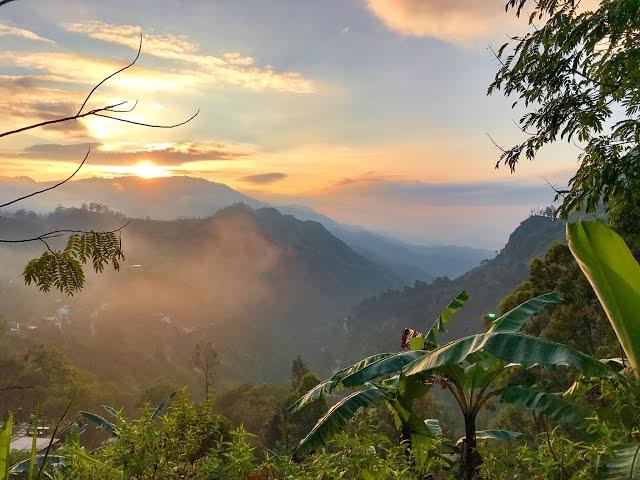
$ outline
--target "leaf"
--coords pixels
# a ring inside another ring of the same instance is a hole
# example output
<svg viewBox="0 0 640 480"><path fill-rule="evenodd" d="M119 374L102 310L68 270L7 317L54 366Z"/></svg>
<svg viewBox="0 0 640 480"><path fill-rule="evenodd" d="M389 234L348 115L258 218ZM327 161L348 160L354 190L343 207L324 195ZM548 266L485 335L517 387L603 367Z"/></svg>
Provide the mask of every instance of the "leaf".
<svg viewBox="0 0 640 480"><path fill-rule="evenodd" d="M27 459L16 464L11 468L10 473L13 474L19 474L24 473L29 471L30 466L29 465L31 460ZM65 464L65 456L48 455L47 458L46 465L56 467ZM34 461L34 466L39 467L43 463L45 456L44 454L40 455L36 455Z"/></svg>
<svg viewBox="0 0 640 480"><path fill-rule="evenodd" d="M476 440L489 440L510 441L514 440L524 435L520 432L504 430L481 430L476 432ZM456 445L460 445L465 439L464 435L456 441Z"/></svg>
<svg viewBox="0 0 640 480"><path fill-rule="evenodd" d="M171 403L175 396L176 396L177 392L173 392L166 397L157 407L153 413L151 417L152 420L154 420L164 413Z"/></svg>
<svg viewBox="0 0 640 480"><path fill-rule="evenodd" d="M640 443L627 444L614 448L613 458L599 468L598 474L598 478L605 480L620 480L625 479L632 480L640 477Z"/></svg>
<svg viewBox="0 0 640 480"><path fill-rule="evenodd" d="M442 435L442 428L438 419L425 419L424 421L425 425L430 432L431 432L432 436L436 437Z"/></svg>
<svg viewBox="0 0 640 480"><path fill-rule="evenodd" d="M10 412L0 432L0 480L9 480L9 461L10 447L13 423L13 417Z"/></svg>
<svg viewBox="0 0 640 480"><path fill-rule="evenodd" d="M333 435L349 422L360 408L367 407L373 403L386 398L386 393L373 385L367 384L364 389L352 393L331 407L326 414L321 417L311 431L300 442L295 452L295 456L299 458L314 449L326 445Z"/></svg>
<svg viewBox="0 0 640 480"><path fill-rule="evenodd" d="M638 317L640 310L640 266L622 238L606 225L596 222L579 221L567 225L567 237L569 247L583 272L593 288L601 303L636 376L640 376L640 324Z"/></svg>
<svg viewBox="0 0 640 480"><path fill-rule="evenodd" d="M113 407L108 405L102 405L102 408L106 410L108 412L113 416L115 417L119 416L119 412Z"/></svg>
<svg viewBox="0 0 640 480"><path fill-rule="evenodd" d="M463 290L461 290L441 313L427 333L425 337L425 344L426 348L433 348L438 346L436 334L447 332L446 325L451 321L453 316L461 309L469 298L469 294Z"/></svg>
<svg viewBox="0 0 640 480"><path fill-rule="evenodd" d="M379 360L368 365L361 369L356 371L341 379L341 383L346 387L353 387L362 385L369 381L384 375L400 372L404 366L423 356L426 352L418 351L407 351L397 353Z"/></svg>
<svg viewBox="0 0 640 480"><path fill-rule="evenodd" d="M320 383L311 389L288 408L289 412L293 413L298 411L308 404L314 401L331 393L332 388L334 385L334 381L330 379Z"/></svg>
<svg viewBox="0 0 640 480"><path fill-rule="evenodd" d="M391 353L383 353L370 356L338 371L329 379L322 382L313 388L289 407L289 412L294 412L298 411L308 404L335 391L339 391L342 387L341 379L368 366L369 365L392 355Z"/></svg>
<svg viewBox="0 0 640 480"><path fill-rule="evenodd" d="M612 374L612 370L604 364L593 358L573 348L554 342L518 333L487 333L466 337L446 344L426 354L404 367L403 372L408 376L437 369L444 366L458 364L466 360L471 354L478 352L486 352L507 362L525 365L539 364L543 366L562 365L572 367L586 376L608 376Z"/></svg>
<svg viewBox="0 0 640 480"><path fill-rule="evenodd" d="M507 403L517 405L539 414L543 414L552 420L557 422L569 424L579 429L587 431L587 424L588 412L565 399L561 394L545 393L529 387L513 386L507 386L502 393L502 400Z"/></svg>
<svg viewBox="0 0 640 480"><path fill-rule="evenodd" d="M115 426L104 418L99 415L90 412L82 411L80 413L83 418L90 422L95 424L98 428L109 432L114 435L116 434Z"/></svg>
<svg viewBox="0 0 640 480"><path fill-rule="evenodd" d="M537 313L545 307L550 304L560 303L562 300L557 293L552 292L535 297L519 305L492 322L488 332L502 333L509 332L513 333L518 332L529 318Z"/></svg>
<svg viewBox="0 0 640 480"><path fill-rule="evenodd" d="M34 421L33 424L33 432L31 449L28 467L28 474L27 476L28 480L32 480L35 469L37 452L37 444L39 421L39 404L36 408Z"/></svg>

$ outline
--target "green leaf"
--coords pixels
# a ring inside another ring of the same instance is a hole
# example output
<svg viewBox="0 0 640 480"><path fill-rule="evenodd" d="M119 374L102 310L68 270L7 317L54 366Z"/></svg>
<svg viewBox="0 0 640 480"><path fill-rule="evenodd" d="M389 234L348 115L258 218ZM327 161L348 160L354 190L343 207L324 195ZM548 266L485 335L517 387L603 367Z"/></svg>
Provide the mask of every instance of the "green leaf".
<svg viewBox="0 0 640 480"><path fill-rule="evenodd" d="M33 423L33 432L31 449L28 467L28 474L27 476L28 480L32 480L35 469L37 452L37 444L39 421L39 406L36 407L34 422Z"/></svg>
<svg viewBox="0 0 640 480"><path fill-rule="evenodd" d="M640 443L635 443L619 446L614 449L613 458L599 468L598 475L598 479L609 480L621 480L623 479L632 480L640 477Z"/></svg>
<svg viewBox="0 0 640 480"><path fill-rule="evenodd" d="M588 412L565 399L561 394L545 393L529 387L513 386L508 386L503 390L501 398L506 403L517 405L539 414L543 414L552 420L562 423L569 424L582 430L587 430L587 424Z"/></svg>
<svg viewBox="0 0 640 480"><path fill-rule="evenodd" d="M116 417L120 414L119 413L114 407L107 405L102 405L103 410L104 409L112 415L112 416Z"/></svg>
<svg viewBox="0 0 640 480"><path fill-rule="evenodd" d="M567 236L569 248L592 286L602 305L636 376L640 376L640 323L638 319L640 311L640 266L622 238L606 225L596 222L579 221L567 225Z"/></svg>
<svg viewBox="0 0 640 480"><path fill-rule="evenodd" d="M13 423L13 417L10 412L0 432L0 480L9 480L9 461L10 447Z"/></svg>
<svg viewBox="0 0 640 480"><path fill-rule="evenodd" d="M353 387L362 385L369 381L384 375L400 372L404 366L423 356L426 352L418 351L407 351L397 353L374 362L355 372L341 379L341 383L346 387Z"/></svg>
<svg viewBox="0 0 640 480"><path fill-rule="evenodd" d="M368 384L364 389L352 393L331 407L325 415L321 417L311 431L300 442L295 452L295 456L299 458L310 451L322 446L325 446L335 433L337 432L353 418L359 409L386 398L386 392L372 385Z"/></svg>
<svg viewBox="0 0 640 480"><path fill-rule="evenodd" d="M156 408L151 417L152 421L156 419L165 412L173 400L177 393L178 392L173 392L166 397Z"/></svg>
<svg viewBox="0 0 640 480"><path fill-rule="evenodd" d="M461 290L441 313L427 333L425 337L425 344L426 348L433 348L438 346L438 342L436 336L437 334L446 333L446 325L451 321L453 317L464 305L469 298L469 294L463 290Z"/></svg>
<svg viewBox="0 0 640 480"><path fill-rule="evenodd" d="M104 418L99 415L90 412L82 411L80 413L83 418L90 422L95 424L99 429L102 429L114 435L116 434L115 426Z"/></svg>
<svg viewBox="0 0 640 480"><path fill-rule="evenodd" d="M464 361L472 354L478 352L486 352L507 362L528 365L538 364L543 366L562 365L572 367L587 376L607 376L612 374L612 370L604 364L593 358L573 348L557 343L518 333L487 333L466 337L444 345L424 355L406 366L403 371L408 376L437 369L444 366L458 364Z"/></svg>
<svg viewBox="0 0 640 480"><path fill-rule="evenodd" d="M383 353L370 356L338 371L329 379L322 382L313 388L289 407L289 412L294 412L298 411L306 405L335 391L339 391L342 387L341 379L368 366L369 365L392 355L391 353Z"/></svg>
<svg viewBox="0 0 640 480"><path fill-rule="evenodd" d="M514 440L524 435L520 432L510 431L506 430L481 430L476 432L476 440L487 440L510 441ZM465 437L464 436L457 439L456 445L460 444L464 441Z"/></svg>
<svg viewBox="0 0 640 480"><path fill-rule="evenodd" d="M518 332L529 318L537 313L545 307L550 304L560 303L562 301L558 294L551 292L531 299L519 305L492 322L488 332L501 333L513 333Z"/></svg>

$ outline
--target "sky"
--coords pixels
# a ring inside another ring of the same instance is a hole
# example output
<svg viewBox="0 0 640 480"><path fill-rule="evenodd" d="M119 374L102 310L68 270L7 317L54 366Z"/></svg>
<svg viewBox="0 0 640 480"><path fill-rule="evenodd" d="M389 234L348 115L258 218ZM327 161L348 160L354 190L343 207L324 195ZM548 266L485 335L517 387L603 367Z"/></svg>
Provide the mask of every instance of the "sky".
<svg viewBox="0 0 640 480"><path fill-rule="evenodd" d="M61 179L73 172L89 147L92 151L77 178L94 177L188 175L222 183L271 204L303 204L345 223L357 224L416 243L448 243L498 249L531 209L552 203L554 193L548 184L564 185L577 166L578 148L570 144L547 149L533 162L523 162L513 175L507 168L494 169L500 152L487 136L508 147L523 135L514 123L522 112L511 110L511 101L498 94L487 98L486 90L498 66L490 50L525 27L502 7L503 0L161 0L65 1L63 9L58 2L18 0L0 8L0 131L76 112L90 88L105 76L131 61L143 36L142 55L135 66L110 80L93 95L87 109L128 101L137 108L120 116L136 121L164 124L178 123L200 111L190 123L174 129L152 129L95 117L0 138L0 176L28 176L40 182Z"/></svg>

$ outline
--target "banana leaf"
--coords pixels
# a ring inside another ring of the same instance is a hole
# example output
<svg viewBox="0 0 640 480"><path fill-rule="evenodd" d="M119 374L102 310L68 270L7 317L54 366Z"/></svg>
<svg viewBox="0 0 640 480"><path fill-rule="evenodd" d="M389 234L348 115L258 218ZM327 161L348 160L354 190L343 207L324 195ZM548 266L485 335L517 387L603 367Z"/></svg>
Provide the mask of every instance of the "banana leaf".
<svg viewBox="0 0 640 480"><path fill-rule="evenodd" d="M471 355L477 352L483 352L488 353L506 362L529 366L535 364L544 366L561 365L572 367L586 376L610 376L613 371L605 364L573 348L557 343L518 333L488 333L474 335L451 342L423 355L404 367L403 372L408 376L430 371L449 365L461 364Z"/></svg>
<svg viewBox="0 0 640 480"><path fill-rule="evenodd" d="M337 432L353 418L359 409L386 398L386 392L370 384L361 390L352 393L331 407L326 414L321 417L311 431L300 442L295 451L295 456L298 458L315 449L326 445L336 432Z"/></svg>
<svg viewBox="0 0 640 480"><path fill-rule="evenodd" d="M614 449L613 458L601 465L598 471L597 478L604 480L631 480L640 478L640 443L633 443L620 446Z"/></svg>
<svg viewBox="0 0 640 480"><path fill-rule="evenodd" d="M640 377L640 298L640 266L622 238L610 228L598 222L581 221L567 224L567 236L569 248L598 297L636 376Z"/></svg>
<svg viewBox="0 0 640 480"><path fill-rule="evenodd" d="M469 294L465 291L461 290L440 314L425 336L425 348L433 348L438 347L437 334L447 333L446 325L451 321L453 317L464 305L469 298Z"/></svg>
<svg viewBox="0 0 640 480"><path fill-rule="evenodd" d="M533 388L518 386L508 386L502 392L501 399L506 403L518 405L530 411L544 415L554 421L571 425L586 432L588 425L587 419L590 414L585 410L564 398L561 394L547 393L541 392Z"/></svg>
<svg viewBox="0 0 640 480"><path fill-rule="evenodd" d="M10 447L13 423L13 417L10 412L0 432L0 480L9 480L9 461Z"/></svg>
<svg viewBox="0 0 640 480"><path fill-rule="evenodd" d="M368 365L361 369L356 371L341 379L341 383L346 387L354 387L362 385L369 381L377 378L383 375L400 372L404 366L425 355L424 351L407 351L394 354L390 356L381 359Z"/></svg>
<svg viewBox="0 0 640 480"><path fill-rule="evenodd" d="M170 405L177 393L178 392L173 392L166 397L156 408L151 417L152 421L156 419L165 412Z"/></svg>
<svg viewBox="0 0 640 480"><path fill-rule="evenodd" d="M513 333L518 332L529 318L543 309L546 305L559 303L562 301L557 293L552 292L535 297L519 305L492 322L488 332L499 333Z"/></svg>
<svg viewBox="0 0 640 480"><path fill-rule="evenodd" d="M83 418L90 422L95 424L98 428L109 432L114 435L116 434L116 429L114 425L104 418L99 415L90 412L82 411L81 410L80 414Z"/></svg>

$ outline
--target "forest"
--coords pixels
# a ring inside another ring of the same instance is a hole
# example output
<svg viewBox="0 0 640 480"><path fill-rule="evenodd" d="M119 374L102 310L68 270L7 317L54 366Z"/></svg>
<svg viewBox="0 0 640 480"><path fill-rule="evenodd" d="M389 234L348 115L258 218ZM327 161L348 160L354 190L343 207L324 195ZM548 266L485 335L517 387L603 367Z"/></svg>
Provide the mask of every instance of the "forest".
<svg viewBox="0 0 640 480"><path fill-rule="evenodd" d="M430 266L411 265L427 251L402 249L405 260L394 262L384 241L256 203L235 202L208 215L163 220L132 217L98 202L40 212L6 209L24 196L0 205L0 415L0 480L20 479L385 480L541 480L640 479L640 27L639 0L602 0L587 8L578 0L508 0L505 11L528 22L530 30L509 40L494 52L498 69L487 93L512 103L524 140L510 147L498 146L497 166L518 175L521 162L537 160L543 147L565 142L581 142L578 166L566 188L554 187L555 204L532 212L514 231L503 249L459 275L427 275ZM65 122L102 112L120 116L122 104L82 112L93 89L76 115L54 121ZM485 252L449 248L428 255L470 255L461 262L475 262ZM189 122L179 123L143 127L175 128ZM64 189L73 175L53 188Z"/></svg>

